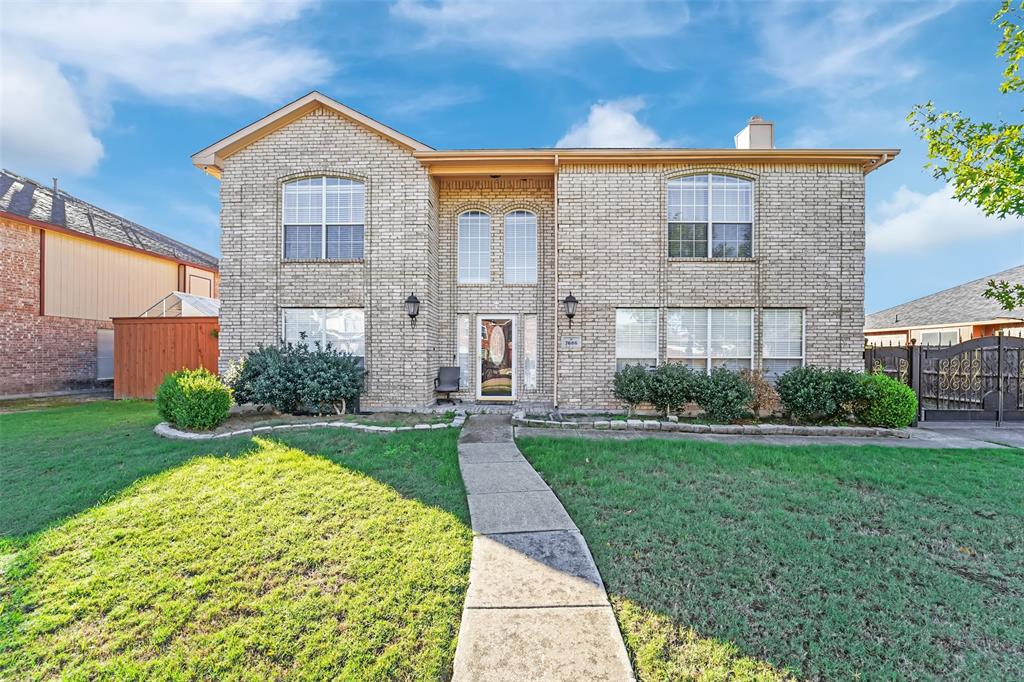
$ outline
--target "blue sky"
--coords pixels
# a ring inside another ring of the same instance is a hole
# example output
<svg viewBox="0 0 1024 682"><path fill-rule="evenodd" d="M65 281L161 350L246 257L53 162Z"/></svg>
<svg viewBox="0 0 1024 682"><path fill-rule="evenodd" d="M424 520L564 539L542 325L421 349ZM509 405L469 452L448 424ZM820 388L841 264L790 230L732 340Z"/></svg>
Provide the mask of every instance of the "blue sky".
<svg viewBox="0 0 1024 682"><path fill-rule="evenodd" d="M995 221L951 200L948 189L923 170L924 148L903 121L913 104L932 99L942 108L961 109L977 118L1020 120L1021 97L997 93L1002 64L994 55L999 31L989 23L998 3L576 2L572 3L440 1L286 3L248 2L97 3L8 2L0 6L2 101L0 155L3 166L45 182L58 175L63 188L83 198L215 254L219 253L217 182L190 165L190 154L314 88L437 148L569 146L731 146L732 136L753 113L774 121L779 147L900 147L899 159L868 177L867 309L872 311L1024 262L1024 220Z"/></svg>

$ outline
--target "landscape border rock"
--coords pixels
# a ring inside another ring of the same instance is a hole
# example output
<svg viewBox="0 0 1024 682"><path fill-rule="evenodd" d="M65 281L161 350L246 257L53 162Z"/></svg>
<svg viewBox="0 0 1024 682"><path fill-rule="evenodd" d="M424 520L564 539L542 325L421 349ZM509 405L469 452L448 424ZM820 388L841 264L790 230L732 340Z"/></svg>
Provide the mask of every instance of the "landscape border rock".
<svg viewBox="0 0 1024 682"><path fill-rule="evenodd" d="M450 423L420 424L410 426L390 427L352 422L320 422L276 425L247 428L223 433L202 433L182 431L165 422L159 423L154 429L155 434L164 438L179 440L212 440L243 436L265 435L276 431L297 430L309 430L315 428L341 428L367 432L389 433L401 431L432 430L461 427L465 423L466 414L460 411Z"/></svg>
<svg viewBox="0 0 1024 682"><path fill-rule="evenodd" d="M575 421L555 421L514 417L512 421L514 426L542 428L650 431L709 434L736 435L791 436L818 436L875 438L879 437L910 438L911 432L907 429L878 428L859 426L816 426L773 424L751 424L743 425L721 424L698 424L675 421L665 421L646 419Z"/></svg>

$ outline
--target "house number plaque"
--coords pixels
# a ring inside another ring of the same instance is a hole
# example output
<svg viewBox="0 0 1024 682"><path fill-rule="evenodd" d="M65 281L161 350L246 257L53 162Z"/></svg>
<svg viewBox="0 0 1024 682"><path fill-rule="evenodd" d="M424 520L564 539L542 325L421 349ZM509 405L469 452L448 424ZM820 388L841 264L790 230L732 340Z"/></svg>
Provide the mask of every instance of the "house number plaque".
<svg viewBox="0 0 1024 682"><path fill-rule="evenodd" d="M564 335L560 337L560 343L559 348L563 351L580 351L582 348L582 337L577 335L569 336Z"/></svg>

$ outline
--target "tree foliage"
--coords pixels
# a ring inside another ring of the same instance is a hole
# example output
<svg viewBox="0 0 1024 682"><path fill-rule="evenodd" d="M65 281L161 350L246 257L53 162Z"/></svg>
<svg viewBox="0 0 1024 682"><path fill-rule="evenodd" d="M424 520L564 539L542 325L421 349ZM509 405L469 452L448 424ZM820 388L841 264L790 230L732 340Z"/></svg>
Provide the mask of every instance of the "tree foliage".
<svg viewBox="0 0 1024 682"><path fill-rule="evenodd" d="M911 128L927 143L929 160L926 166L936 179L952 183L955 199L975 204L987 215L1002 218L1024 216L1024 124L1006 121L992 122L976 121L959 111L941 111L930 101L914 107L907 118ZM1006 95L1024 93L1024 79L1020 74L1020 64L1024 54L1024 0L1004 0L993 20L1003 34L995 54L1006 61L999 90ZM992 281L984 296L999 301L1007 311L1024 304L1024 290L1011 283Z"/></svg>

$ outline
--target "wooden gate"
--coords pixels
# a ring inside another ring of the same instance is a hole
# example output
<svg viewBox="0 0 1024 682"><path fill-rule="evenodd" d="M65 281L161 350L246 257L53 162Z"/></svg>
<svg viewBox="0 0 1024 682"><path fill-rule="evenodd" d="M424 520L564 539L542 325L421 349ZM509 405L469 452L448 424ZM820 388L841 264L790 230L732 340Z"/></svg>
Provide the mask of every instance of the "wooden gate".
<svg viewBox="0 0 1024 682"><path fill-rule="evenodd" d="M165 375L183 368L194 369L202 366L217 373L219 354L218 338L219 332L219 321L217 317L195 317L137 318L114 318L114 398L152 398Z"/></svg>
<svg viewBox="0 0 1024 682"><path fill-rule="evenodd" d="M870 347L865 350L865 371L881 371L910 385L918 396L920 420L929 421L1024 421L1024 339L1002 335L975 339L949 346Z"/></svg>

